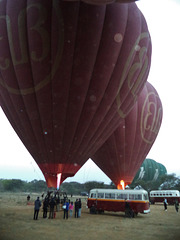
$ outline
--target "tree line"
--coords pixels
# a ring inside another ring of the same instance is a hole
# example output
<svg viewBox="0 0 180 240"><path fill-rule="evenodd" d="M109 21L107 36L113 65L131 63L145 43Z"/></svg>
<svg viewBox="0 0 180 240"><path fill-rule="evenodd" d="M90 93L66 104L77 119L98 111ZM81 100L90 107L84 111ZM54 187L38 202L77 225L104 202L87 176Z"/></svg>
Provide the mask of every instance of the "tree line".
<svg viewBox="0 0 180 240"><path fill-rule="evenodd" d="M1 192L5 191L16 192L46 192L50 189L48 188L47 187L46 182L42 180L34 180L30 182L25 181L18 179L0 179L0 190ZM137 180L132 182L129 186L129 187L133 189L136 188L142 188L148 191L160 189L164 190L169 189L175 189L180 191L180 177L176 177L176 175L174 174L167 174L162 176L155 181L149 181ZM60 187L60 191L65 192L68 194L78 195L84 193L89 193L90 190L94 188L101 188L112 189L112 188L116 189L116 186L111 182L110 184L106 184L103 182L91 181L89 181L84 183L72 182L66 182L62 183Z"/></svg>
<svg viewBox="0 0 180 240"><path fill-rule="evenodd" d="M34 180L30 182L25 181L18 179L0 179L0 191L3 192L9 191L10 192L46 192L49 190L57 190L53 188L48 188L45 181L41 180ZM60 187L60 191L65 192L68 194L71 194L78 195L82 193L87 193L93 188L116 188L114 184L112 183L108 185L103 182L90 181L85 183L71 182L66 182L62 183Z"/></svg>

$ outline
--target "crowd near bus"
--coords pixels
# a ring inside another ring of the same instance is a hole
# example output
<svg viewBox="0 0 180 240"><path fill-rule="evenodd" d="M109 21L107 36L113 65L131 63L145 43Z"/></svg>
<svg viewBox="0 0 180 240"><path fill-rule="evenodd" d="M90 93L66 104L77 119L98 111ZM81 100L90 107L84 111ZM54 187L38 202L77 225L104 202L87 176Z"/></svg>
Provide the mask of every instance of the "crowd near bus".
<svg viewBox="0 0 180 240"><path fill-rule="evenodd" d="M38 218L39 211L42 204L43 212L43 218L47 218L52 219L56 217L56 212L59 212L60 210L60 204L62 207L63 212L64 210L64 219L68 219L69 213L72 218L73 208L75 213L75 218L77 218L81 216L81 206L82 208L81 200L80 198L76 199L75 203L74 203L68 199L67 194L63 192L55 191L53 194L53 191L48 191L44 199L44 193L42 196L43 199L41 204L40 198L38 196L34 203L34 220L37 220ZM28 194L27 199L28 202L30 200L30 196ZM49 215L48 217L48 213L49 211Z"/></svg>
<svg viewBox="0 0 180 240"><path fill-rule="evenodd" d="M174 204L175 206L176 212L178 212L180 199L180 194L178 190L156 190L149 192L149 196L147 191L143 189L127 189L123 190L113 189L92 189L89 193L87 200L87 206L89 209L90 213L101 213L105 211L121 212L125 212L125 216L130 217L134 217L138 215L138 213L146 214L150 212L150 203L153 204L157 202L160 202L164 204L164 210L167 211L167 204ZM64 212L64 219L68 219L68 216L72 217L74 211L74 217L77 218L81 216L81 210L82 204L80 198L75 200L75 202L69 200L66 193L57 191L53 192L48 192L46 196L42 195L43 201L42 199L43 218L47 218L52 219L56 217L56 212L60 212L60 207ZM38 220L38 215L41 204L39 196L34 203L34 220ZM30 201L30 196L28 194L27 201Z"/></svg>

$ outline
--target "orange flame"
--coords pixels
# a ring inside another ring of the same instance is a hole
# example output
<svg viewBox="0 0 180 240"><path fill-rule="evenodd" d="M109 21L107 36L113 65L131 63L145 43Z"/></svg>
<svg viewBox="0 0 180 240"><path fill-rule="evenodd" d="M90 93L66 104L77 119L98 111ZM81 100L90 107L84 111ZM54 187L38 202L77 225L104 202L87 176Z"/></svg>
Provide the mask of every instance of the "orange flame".
<svg viewBox="0 0 180 240"><path fill-rule="evenodd" d="M62 173L58 173L57 176L57 189L59 189L60 185L61 177Z"/></svg>
<svg viewBox="0 0 180 240"><path fill-rule="evenodd" d="M123 191L125 188L125 183L122 179L119 184L117 186L118 189L122 189Z"/></svg>
<svg viewBox="0 0 180 240"><path fill-rule="evenodd" d="M120 186L121 184L123 191L125 188L125 183L122 179L120 182Z"/></svg>

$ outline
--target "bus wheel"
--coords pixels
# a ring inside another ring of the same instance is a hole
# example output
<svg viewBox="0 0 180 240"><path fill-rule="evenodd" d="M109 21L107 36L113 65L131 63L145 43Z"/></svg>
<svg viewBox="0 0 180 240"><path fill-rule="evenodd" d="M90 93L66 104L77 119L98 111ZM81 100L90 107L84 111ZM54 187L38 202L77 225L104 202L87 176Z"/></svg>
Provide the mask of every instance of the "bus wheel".
<svg viewBox="0 0 180 240"><path fill-rule="evenodd" d="M96 208L93 206L90 208L90 213L92 214L96 214L97 212Z"/></svg>

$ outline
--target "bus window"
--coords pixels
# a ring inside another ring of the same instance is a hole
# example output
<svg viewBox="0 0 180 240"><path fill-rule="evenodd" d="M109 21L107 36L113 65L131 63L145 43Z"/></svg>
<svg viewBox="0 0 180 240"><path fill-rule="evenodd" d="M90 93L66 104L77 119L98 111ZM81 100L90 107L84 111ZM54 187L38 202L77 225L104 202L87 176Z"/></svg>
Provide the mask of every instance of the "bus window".
<svg viewBox="0 0 180 240"><path fill-rule="evenodd" d="M135 200L142 200L142 195L140 194L135 194Z"/></svg>
<svg viewBox="0 0 180 240"><path fill-rule="evenodd" d="M146 194L144 194L144 200L148 200L148 195Z"/></svg>
<svg viewBox="0 0 180 240"><path fill-rule="evenodd" d="M130 200L134 200L134 196L135 198L134 194L129 194L129 198Z"/></svg>
<svg viewBox="0 0 180 240"><path fill-rule="evenodd" d="M127 194L123 194L123 199L127 199L127 197L128 199Z"/></svg>
<svg viewBox="0 0 180 240"><path fill-rule="evenodd" d="M96 193L91 193L91 198L96 198Z"/></svg>
<svg viewBox="0 0 180 240"><path fill-rule="evenodd" d="M114 199L115 199L115 193L113 193L112 195L111 193L111 198Z"/></svg>
<svg viewBox="0 0 180 240"><path fill-rule="evenodd" d="M121 196L123 194L117 194L117 199L122 199Z"/></svg>
<svg viewBox="0 0 180 240"><path fill-rule="evenodd" d="M119 193L121 194L117 194L117 199L127 199L127 194L125 194Z"/></svg>
<svg viewBox="0 0 180 240"><path fill-rule="evenodd" d="M115 194L111 193L105 193L105 198L111 199L115 199Z"/></svg>
<svg viewBox="0 0 180 240"><path fill-rule="evenodd" d="M104 193L98 193L98 198L104 198Z"/></svg>

